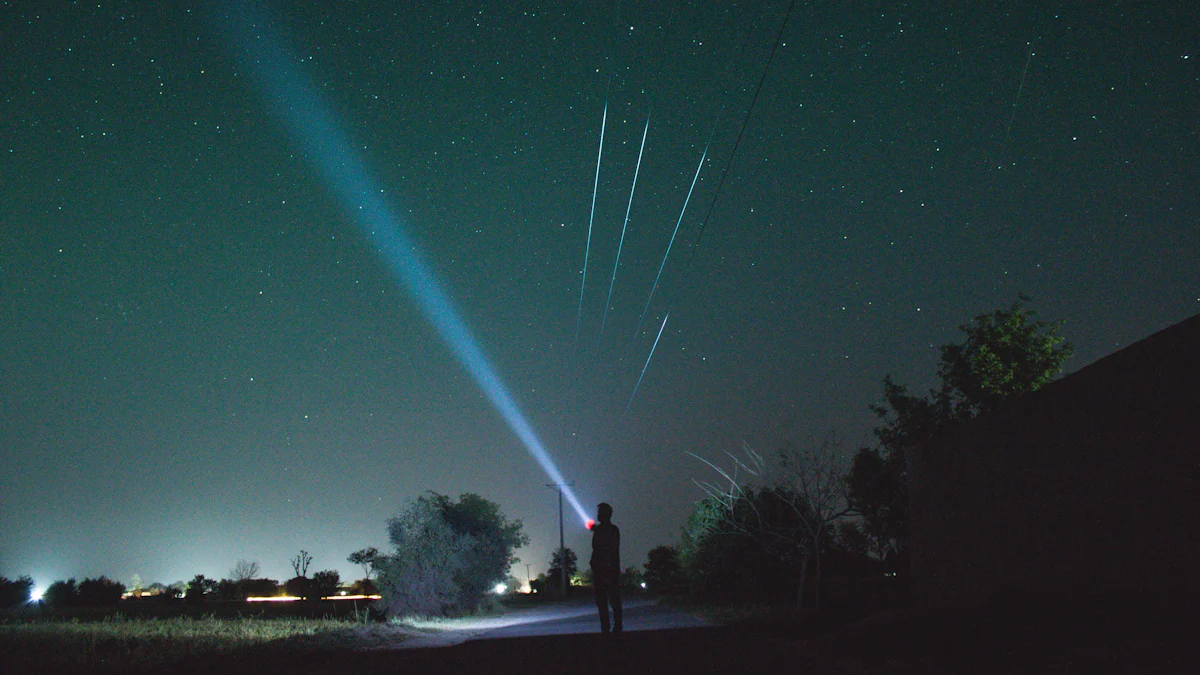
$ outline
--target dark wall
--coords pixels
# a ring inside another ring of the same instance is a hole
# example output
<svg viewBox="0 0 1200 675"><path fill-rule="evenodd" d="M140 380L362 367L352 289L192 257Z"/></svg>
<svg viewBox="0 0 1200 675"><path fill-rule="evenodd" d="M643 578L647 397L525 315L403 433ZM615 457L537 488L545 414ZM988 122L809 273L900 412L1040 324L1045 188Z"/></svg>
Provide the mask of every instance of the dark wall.
<svg viewBox="0 0 1200 675"><path fill-rule="evenodd" d="M1197 592L1200 588L1200 501L1197 491L1200 473L1200 314L1153 335L1013 403L1004 409L951 428L910 456L910 541L914 598L922 604L967 603L1012 591L1036 593L1070 591Z"/></svg>

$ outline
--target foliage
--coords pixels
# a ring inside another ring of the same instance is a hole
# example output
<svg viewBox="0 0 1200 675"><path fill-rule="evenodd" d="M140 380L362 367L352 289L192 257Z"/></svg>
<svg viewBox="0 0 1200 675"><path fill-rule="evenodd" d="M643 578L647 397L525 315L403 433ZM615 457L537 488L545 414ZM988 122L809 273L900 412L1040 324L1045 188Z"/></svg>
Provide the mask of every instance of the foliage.
<svg viewBox="0 0 1200 675"><path fill-rule="evenodd" d="M1051 381L1061 372L1063 363L1073 352L1073 347L1057 333L1062 324L1051 324L1037 319L1035 312L1025 307L1030 299L1023 295L1009 307L975 317L972 323L960 326L966 337L963 343L942 346L938 373L944 384L954 393L956 407L960 414L974 415L995 409L1006 400L1038 389Z"/></svg>
<svg viewBox="0 0 1200 675"><path fill-rule="evenodd" d="M568 585L578 572L577 554L569 548L564 548L553 551L547 573L551 589L562 590L562 572L565 560L565 572Z"/></svg>
<svg viewBox="0 0 1200 675"><path fill-rule="evenodd" d="M60 621L46 620L0 623L0 660L8 672L25 673L52 672L172 672L191 669L198 658L245 655L245 648L288 640L332 648L361 644L357 637L365 629L337 619L187 618L112 618L101 621ZM393 642L404 637L387 626L371 627L376 640ZM224 669L209 667L214 673Z"/></svg>
<svg viewBox="0 0 1200 675"><path fill-rule="evenodd" d="M335 570L324 570L315 573L311 580L311 593L313 598L318 599L329 596L336 595L341 584L340 573Z"/></svg>
<svg viewBox="0 0 1200 675"><path fill-rule="evenodd" d="M30 576L22 576L14 580L4 577L0 577L0 608L13 607L27 603L31 600L34 583Z"/></svg>
<svg viewBox="0 0 1200 675"><path fill-rule="evenodd" d="M775 503L768 494L746 487L731 512L718 498L708 496L698 502L682 531L679 558L691 594L701 599L725 602L759 601L770 602L794 593L796 587L793 582L794 548L780 548L776 542L761 538L755 539L749 535L751 513L766 514ZM758 502L755 508L748 506L751 501Z"/></svg>
<svg viewBox="0 0 1200 675"><path fill-rule="evenodd" d="M501 511L499 505L472 493L461 494L457 503L444 495L431 493L431 499L453 531L472 540L472 544L464 553L464 565L455 573L455 580L460 589L459 605L465 607L470 606L491 592L496 584L506 579L510 568L517 561L516 550L528 543L528 537L522 533L522 524L519 520L509 521Z"/></svg>
<svg viewBox="0 0 1200 675"><path fill-rule="evenodd" d="M57 580L51 584L43 594L43 600L48 604L53 607L61 608L78 604L78 590L75 578L71 578L65 581Z"/></svg>
<svg viewBox="0 0 1200 675"><path fill-rule="evenodd" d="M810 563L815 563L815 593L813 605L820 607L820 557L836 523L852 512L847 500L845 479L847 471L846 460L837 437L832 434L819 441L814 440L805 446L789 443L778 449L768 460L743 443L744 459L729 453L734 468L726 470L706 461L728 485L705 482L700 484L717 509L713 525L720 533L737 535L752 541L781 559L798 561L797 606L804 607ZM741 474L750 474L766 484L756 492L742 483Z"/></svg>
<svg viewBox="0 0 1200 675"><path fill-rule="evenodd" d="M351 563L362 567L364 572L364 579L370 579L374 570L377 560L380 554L377 548L373 546L352 552L346 559Z"/></svg>
<svg viewBox="0 0 1200 675"><path fill-rule="evenodd" d="M307 599L311 597L311 592L312 584L309 578L302 576L297 576L287 580L284 584L285 591L287 595Z"/></svg>
<svg viewBox="0 0 1200 675"><path fill-rule="evenodd" d="M378 583L387 610L394 615L444 615L453 610L465 610L476 606L486 598L496 584L505 580L510 566L516 561L515 550L529 542L519 521L510 521L502 514L498 505L474 494L462 494L457 502L443 495L432 492L408 503L399 515L388 521L389 538L394 548L393 554L376 557L375 568L379 576Z"/></svg>
<svg viewBox="0 0 1200 675"><path fill-rule="evenodd" d="M85 578L78 586L78 604L88 606L115 605L120 601L125 591L125 586L104 576L96 578Z"/></svg>
<svg viewBox="0 0 1200 675"><path fill-rule="evenodd" d="M943 345L938 372L942 384L924 396L915 396L887 375L883 381L883 402L871 408L883 422L875 430L878 448L860 448L847 479L848 497L853 508L862 516L859 527L881 559L901 559L906 555L907 493L906 453L933 437L948 424L994 410L1011 398L1037 390L1055 378L1074 349L1057 333L1062 324L1049 324L1036 318L1036 313L1026 307L1030 299L1022 295L1011 306L975 317L972 323L959 326L965 337L961 344Z"/></svg>
<svg viewBox="0 0 1200 675"><path fill-rule="evenodd" d="M280 594L280 583L276 580L268 578L257 578L247 580L243 583L242 588L246 597L272 597Z"/></svg>
<svg viewBox="0 0 1200 675"><path fill-rule="evenodd" d="M218 581L206 578L203 574L197 574L188 584L184 596L185 601L191 604L196 604L203 603L206 596L215 592Z"/></svg>
<svg viewBox="0 0 1200 675"><path fill-rule="evenodd" d="M683 586L686 582L680 562L680 556L677 548L669 545L660 545L650 550L647 555L647 561L644 565L643 579L647 586L647 590L658 593L670 592Z"/></svg>
<svg viewBox="0 0 1200 675"><path fill-rule="evenodd" d="M408 504L400 514L388 521L388 536L395 549L392 555L381 557L377 563L381 593L386 610L394 616L416 615L427 616L444 615L454 606L461 590L453 577L465 563L465 551L474 544L469 537L461 536L450 527L433 501L421 496Z"/></svg>
<svg viewBox="0 0 1200 675"><path fill-rule="evenodd" d="M634 566L629 566L622 571L620 579L620 584L623 591L640 591L644 577L641 569Z"/></svg>

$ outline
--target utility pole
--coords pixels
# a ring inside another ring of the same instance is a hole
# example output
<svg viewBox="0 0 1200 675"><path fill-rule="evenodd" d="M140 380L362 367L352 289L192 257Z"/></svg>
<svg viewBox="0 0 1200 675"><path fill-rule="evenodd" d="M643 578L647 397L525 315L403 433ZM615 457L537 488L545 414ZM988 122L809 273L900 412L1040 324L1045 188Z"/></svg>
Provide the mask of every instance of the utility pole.
<svg viewBox="0 0 1200 675"><path fill-rule="evenodd" d="M533 591L531 581L530 569L531 565L530 563L526 563L525 565L527 569L527 584L529 588L531 594Z"/></svg>
<svg viewBox="0 0 1200 675"><path fill-rule="evenodd" d="M546 484L547 487L555 488L558 493L558 503L560 534L560 545L559 550L560 562L560 588L565 598L567 588L566 563L564 536L563 513L563 502L562 487L574 487L574 482L569 483L554 483Z"/></svg>

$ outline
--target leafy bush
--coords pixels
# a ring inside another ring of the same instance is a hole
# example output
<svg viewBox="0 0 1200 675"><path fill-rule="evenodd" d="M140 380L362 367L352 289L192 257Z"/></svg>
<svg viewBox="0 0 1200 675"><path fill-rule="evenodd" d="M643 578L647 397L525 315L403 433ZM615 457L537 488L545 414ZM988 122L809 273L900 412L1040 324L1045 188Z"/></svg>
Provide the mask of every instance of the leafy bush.
<svg viewBox="0 0 1200 675"><path fill-rule="evenodd" d="M43 600L52 607L58 608L77 605L79 598L75 578L64 581L58 580L52 583L43 595Z"/></svg>
<svg viewBox="0 0 1200 675"><path fill-rule="evenodd" d="M334 570L324 570L315 573L311 580L311 594L312 598L317 599L334 595L337 593L341 584L340 573Z"/></svg>
<svg viewBox="0 0 1200 675"><path fill-rule="evenodd" d="M296 576L284 582L285 590L287 595L297 597L306 598L310 597L311 591L311 580L305 576Z"/></svg>
<svg viewBox="0 0 1200 675"><path fill-rule="evenodd" d="M698 502L684 530L679 557L692 593L702 598L721 601L751 601L776 602L794 597L797 588L795 576L796 563L790 542L782 542L777 546L764 539L757 540L745 532L761 526L753 508L768 522L789 517L769 492L746 490L733 515L710 497Z"/></svg>
<svg viewBox="0 0 1200 675"><path fill-rule="evenodd" d="M218 582L215 580L206 578L203 574L198 574L188 583L184 597L185 601L191 604L198 604L203 603L207 595L214 593Z"/></svg>
<svg viewBox="0 0 1200 675"><path fill-rule="evenodd" d="M389 538L394 548L393 555L379 556L376 562L385 607L393 615L444 615L452 611L469 609L478 605L496 584L504 580L512 563L516 561L515 550L528 542L519 521L508 521L496 504L474 494L463 494L457 503L446 496L433 492L408 503L401 513L388 521Z"/></svg>
<svg viewBox="0 0 1200 675"><path fill-rule="evenodd" d="M13 607L30 602L34 582L30 576L22 576L14 580L4 577L0 577L0 607Z"/></svg>
<svg viewBox="0 0 1200 675"><path fill-rule="evenodd" d="M660 545L650 550L647 555L647 561L644 565L645 571L643 577L648 590L657 593L667 593L680 590L686 585L686 580L680 563L678 550L674 546Z"/></svg>
<svg viewBox="0 0 1200 675"><path fill-rule="evenodd" d="M78 604L91 606L114 605L120 601L126 589L122 583L114 581L104 576L96 578L87 578L78 584Z"/></svg>
<svg viewBox="0 0 1200 675"><path fill-rule="evenodd" d="M243 583L246 596L263 597L272 597L280 594L281 586L277 580L266 578L248 579Z"/></svg>

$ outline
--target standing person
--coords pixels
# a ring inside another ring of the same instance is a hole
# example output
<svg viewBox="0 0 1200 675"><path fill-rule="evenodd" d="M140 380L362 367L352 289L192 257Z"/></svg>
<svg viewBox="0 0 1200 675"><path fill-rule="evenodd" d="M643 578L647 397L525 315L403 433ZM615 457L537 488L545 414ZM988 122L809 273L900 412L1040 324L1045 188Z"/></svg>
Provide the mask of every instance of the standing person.
<svg viewBox="0 0 1200 675"><path fill-rule="evenodd" d="M619 560L620 538L619 528L611 523L612 507L606 503L600 503L597 510L597 522L593 527L593 549L590 561L596 602L599 612L602 633L609 633L609 606L611 603L613 619L612 630L615 634L622 632L622 609L620 597L620 564Z"/></svg>

